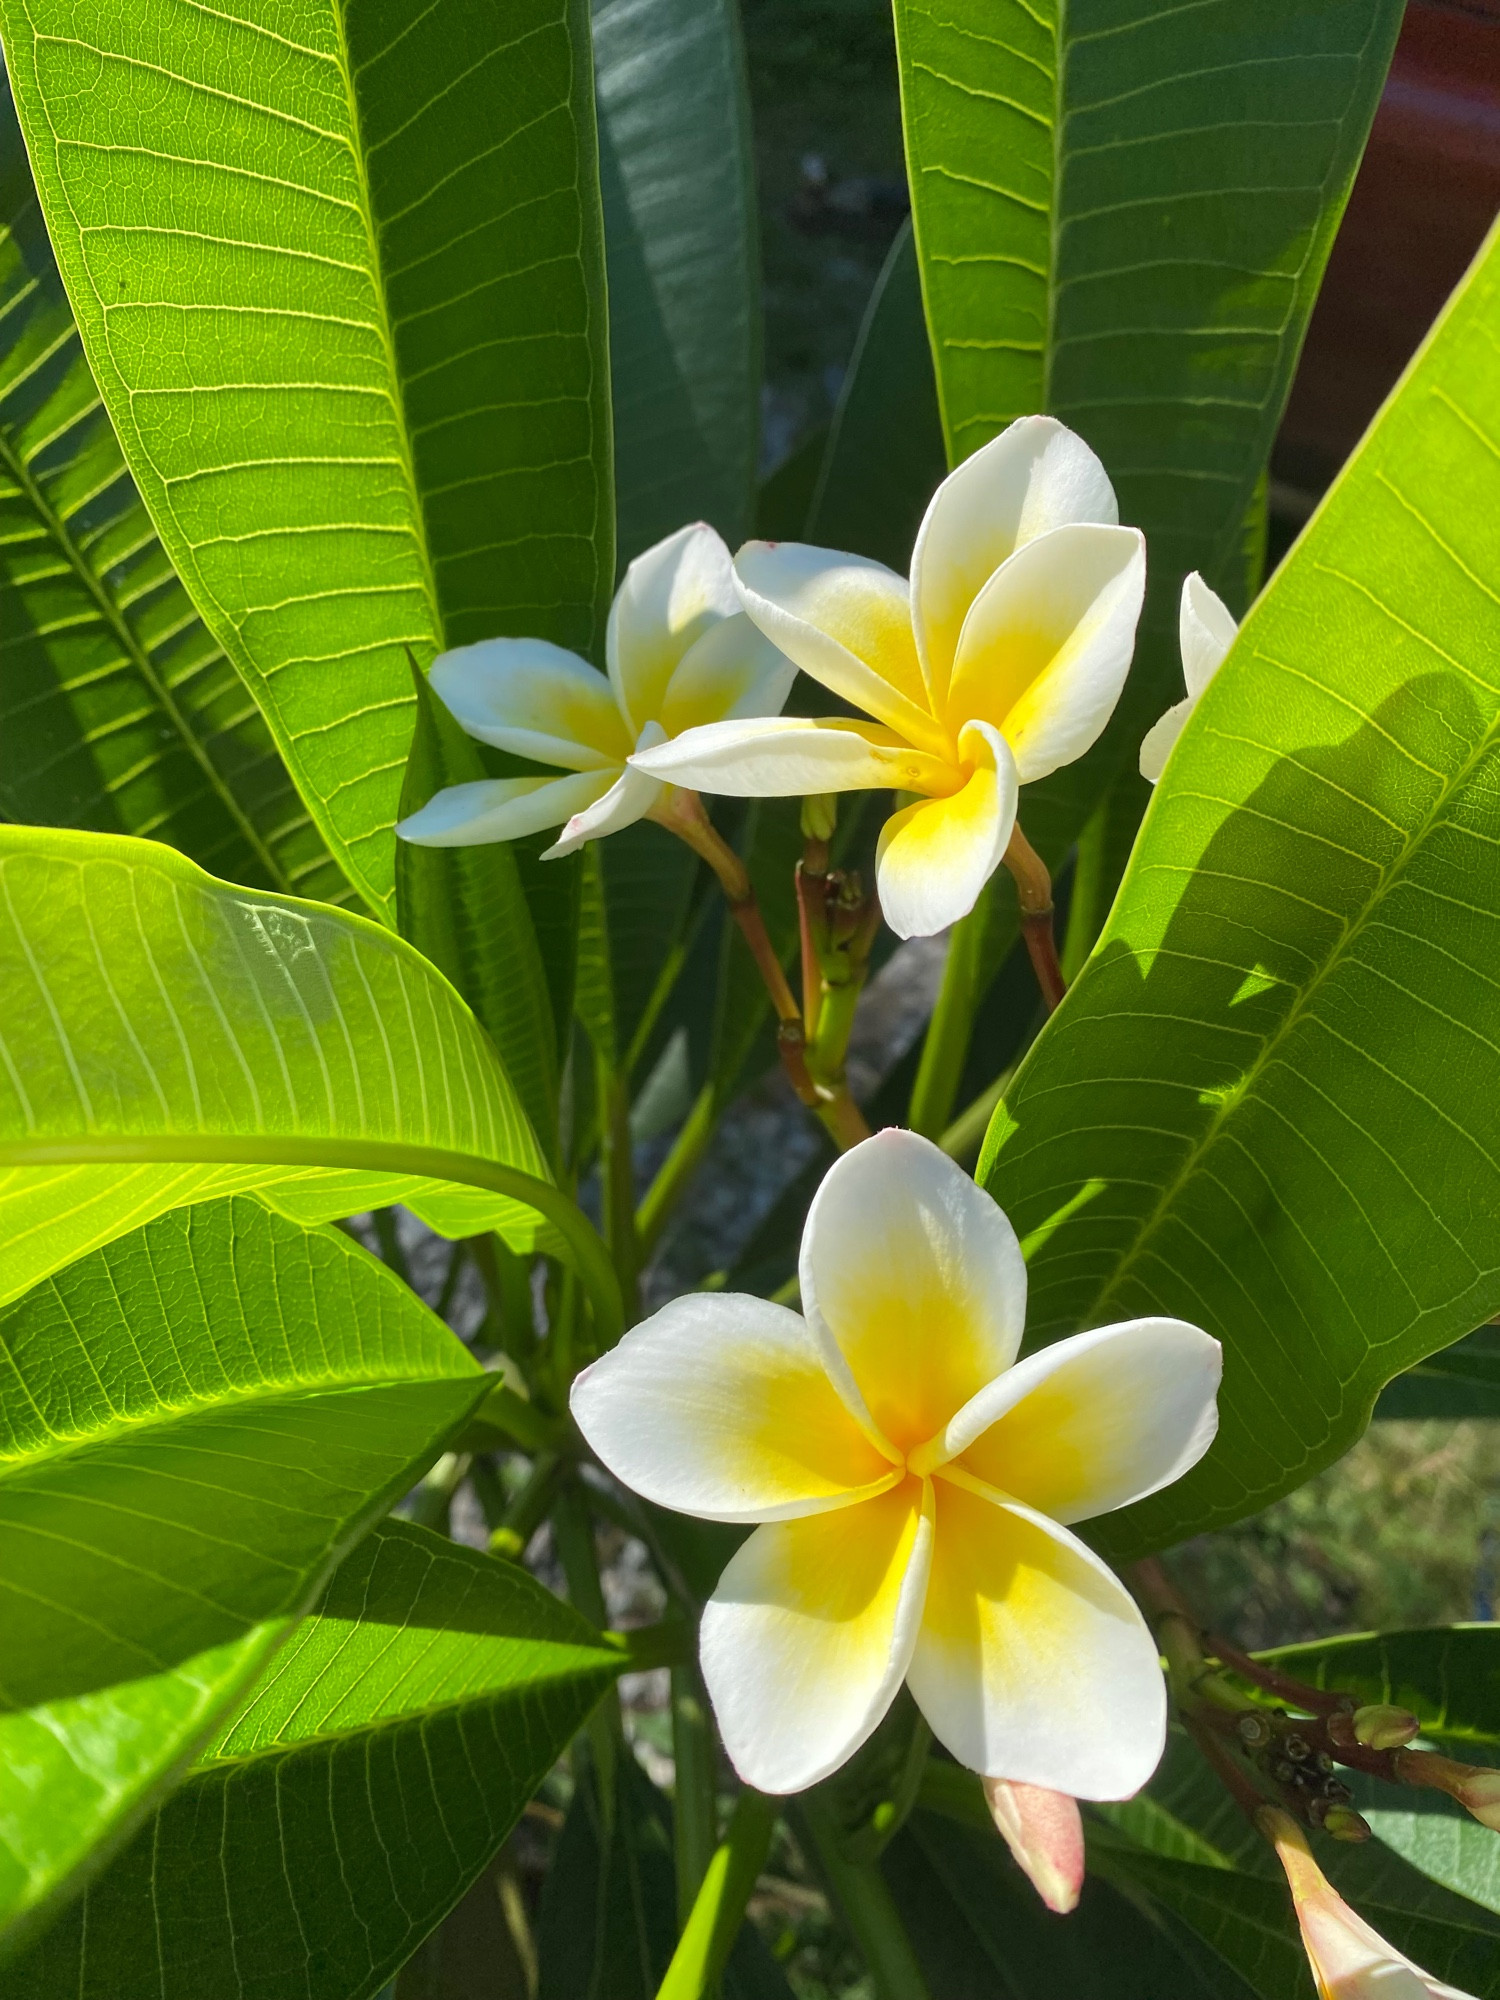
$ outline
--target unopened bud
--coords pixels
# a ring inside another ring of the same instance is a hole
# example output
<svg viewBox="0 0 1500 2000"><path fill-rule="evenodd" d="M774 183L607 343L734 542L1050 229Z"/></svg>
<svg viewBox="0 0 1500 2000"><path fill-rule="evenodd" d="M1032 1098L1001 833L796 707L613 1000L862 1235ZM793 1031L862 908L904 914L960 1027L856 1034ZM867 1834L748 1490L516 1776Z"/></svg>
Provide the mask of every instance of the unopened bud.
<svg viewBox="0 0 1500 2000"><path fill-rule="evenodd" d="M838 794L804 796L801 806L801 831L805 839L827 842L832 839L837 824Z"/></svg>
<svg viewBox="0 0 1500 2000"><path fill-rule="evenodd" d="M1396 1749L1412 1741L1420 1732L1420 1721L1409 1710L1387 1704L1369 1704L1356 1710L1350 1721L1355 1741L1362 1746L1379 1751Z"/></svg>
<svg viewBox="0 0 1500 2000"><path fill-rule="evenodd" d="M1077 1801L1068 1795L1029 1784L985 1777L982 1787L994 1821L1015 1859L1049 1909L1061 1914L1071 1912L1078 1904L1084 1873L1084 1839Z"/></svg>
<svg viewBox="0 0 1500 2000"><path fill-rule="evenodd" d="M1492 1830L1500 1831L1500 1769L1467 1765L1434 1753L1405 1750L1398 1754L1396 1770L1401 1781L1441 1789L1460 1803L1479 1822Z"/></svg>
<svg viewBox="0 0 1500 2000"><path fill-rule="evenodd" d="M1370 1839L1372 1831L1367 1821L1356 1811L1349 1806L1335 1805L1328 1810L1323 1821L1323 1831L1335 1839L1347 1842L1363 1842Z"/></svg>

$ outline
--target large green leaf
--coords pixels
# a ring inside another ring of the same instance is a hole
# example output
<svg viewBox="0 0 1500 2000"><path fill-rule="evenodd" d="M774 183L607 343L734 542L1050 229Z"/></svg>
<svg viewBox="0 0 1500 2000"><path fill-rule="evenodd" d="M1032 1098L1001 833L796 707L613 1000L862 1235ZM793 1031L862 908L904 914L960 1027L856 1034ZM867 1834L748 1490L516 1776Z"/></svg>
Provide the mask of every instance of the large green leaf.
<svg viewBox="0 0 1500 2000"><path fill-rule="evenodd" d="M235 671L202 625L158 542L98 398L46 234L4 74L0 69L0 808L8 818L149 835L180 847L207 868L241 882L337 901L353 894L300 803L264 723Z"/></svg>
<svg viewBox="0 0 1500 2000"><path fill-rule="evenodd" d="M332 1564L414 1479L485 1392L486 1380L459 1341L402 1285L340 1231L304 1231L248 1196L177 1211L73 1264L0 1313L0 1928L39 1915L168 1782L316 1593Z"/></svg>
<svg viewBox="0 0 1500 2000"><path fill-rule="evenodd" d="M376 1992L463 1893L497 1849L529 1797L623 1663L577 1616L522 1571L398 1521L385 1521L339 1567L313 1617L283 1646L242 1712L216 1735L194 1771L78 1903L0 1983L4 2000L217 2000L220 1995L246 2000L361 2000Z"/></svg>
<svg viewBox="0 0 1500 2000"><path fill-rule="evenodd" d="M8 1297L92 1247L173 1206L249 1187L264 1189L282 1211L311 1222L402 1199L445 1235L501 1226L523 1245L534 1239L539 1205L583 1261L585 1279L601 1269L602 1247L571 1203L549 1185L539 1147L494 1047L448 983L408 944L366 918L225 886L158 844L73 832L0 827L0 1297Z"/></svg>
<svg viewBox="0 0 1500 2000"><path fill-rule="evenodd" d="M1500 1327L1485 1325L1461 1341L1426 1358L1420 1365L1393 1379L1380 1395L1374 1414L1383 1419L1500 1417Z"/></svg>
<svg viewBox="0 0 1500 2000"><path fill-rule="evenodd" d="M1162 1494L1098 1525L1112 1551L1140 1550L1255 1510L1338 1456L1361 1430L1383 1382L1500 1309L1500 990L1493 976L1500 912L1493 854L1500 837L1499 561L1486 525L1500 506L1500 249L1487 249L1390 405L1261 599L1189 725L1150 807L1118 901L1090 963L1034 1048L991 1127L980 1175L1030 1241L1034 1337L1145 1312L1177 1312L1216 1333L1227 1350L1219 1439L1202 1466Z"/></svg>
<svg viewBox="0 0 1500 2000"><path fill-rule="evenodd" d="M593 22L601 178L607 251L619 563L695 518L706 519L735 547L751 529L759 435L760 325L755 190L737 0L594 0Z"/></svg>
<svg viewBox="0 0 1500 2000"><path fill-rule="evenodd" d="M1118 487L1123 518L1148 530L1154 568L1171 583L1192 567L1238 593L1242 525L1269 451L1331 242L1368 131L1402 13L1402 0L1266 0L1252 8L1227 0L1165 11L1152 0L897 0L895 12L914 221L949 457L957 463L1018 415L1046 409L1081 431L1101 454Z"/></svg>
<svg viewBox="0 0 1500 2000"><path fill-rule="evenodd" d="M1090 1867L1126 1889L1163 1905L1223 1959L1265 2000L1312 2000L1312 1990L1280 1868L1270 1849L1187 1741L1174 1730L1162 1767L1143 1794L1126 1804L1090 1809L1104 1824L1090 1840ZM1340 1893L1401 1950L1441 1978L1484 2000L1500 1995L1500 1918L1432 1876L1379 1837L1363 1847L1320 1840L1317 1859ZM1386 1788L1388 1797L1403 1803L1406 1795Z"/></svg>
<svg viewBox="0 0 1500 2000"><path fill-rule="evenodd" d="M586 651L593 645L613 574L606 330L585 0L308 0L207 11L184 0L4 0L0 28L42 205L100 392L164 545L210 629L256 695L297 784L334 852L375 909L390 913L394 858L391 830L413 718L404 644L421 654L502 632L533 632Z"/></svg>
<svg viewBox="0 0 1500 2000"><path fill-rule="evenodd" d="M1146 1916L1096 1874L1087 1878L1079 1907L1064 1924L1048 1913L989 1823L967 1828L928 1812L916 1812L884 1852L881 1865L933 1993L942 2000L1139 2000L1247 2000L1247 1989L1218 1963L1208 1964L1191 1943L1176 1938L1155 1912Z"/></svg>

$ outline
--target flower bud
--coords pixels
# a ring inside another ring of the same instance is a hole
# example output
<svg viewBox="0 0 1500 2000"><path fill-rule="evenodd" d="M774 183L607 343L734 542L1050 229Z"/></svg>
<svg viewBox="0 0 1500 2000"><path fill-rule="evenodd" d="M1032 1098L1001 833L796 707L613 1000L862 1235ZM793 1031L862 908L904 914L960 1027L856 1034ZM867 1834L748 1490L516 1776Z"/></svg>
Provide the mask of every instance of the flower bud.
<svg viewBox="0 0 1500 2000"><path fill-rule="evenodd" d="M1398 1763L1398 1773L1403 1781L1441 1789L1460 1803L1482 1824L1494 1830L1500 1830L1500 1770L1468 1765L1434 1753L1404 1752Z"/></svg>
<svg viewBox="0 0 1500 2000"><path fill-rule="evenodd" d="M1077 1802L1072 1796L1033 1785L988 1777L983 1780L984 1793L993 1819L1017 1862L1049 1909L1060 1914L1071 1912L1079 1901L1085 1865L1083 1832Z"/></svg>
<svg viewBox="0 0 1500 2000"><path fill-rule="evenodd" d="M838 794L805 795L801 805L801 831L805 839L818 840L826 843L832 839L837 824Z"/></svg>
<svg viewBox="0 0 1500 2000"><path fill-rule="evenodd" d="M1362 1746L1379 1751L1396 1749L1412 1741L1420 1733L1419 1719L1409 1711L1389 1704L1370 1704L1358 1708L1350 1719L1355 1741Z"/></svg>
<svg viewBox="0 0 1500 2000"><path fill-rule="evenodd" d="M1302 1938L1321 2000L1474 2000L1428 1974L1398 1951L1340 1897L1318 1866L1299 1827L1285 1812L1268 1804L1256 1814L1257 1825L1273 1845L1286 1873Z"/></svg>

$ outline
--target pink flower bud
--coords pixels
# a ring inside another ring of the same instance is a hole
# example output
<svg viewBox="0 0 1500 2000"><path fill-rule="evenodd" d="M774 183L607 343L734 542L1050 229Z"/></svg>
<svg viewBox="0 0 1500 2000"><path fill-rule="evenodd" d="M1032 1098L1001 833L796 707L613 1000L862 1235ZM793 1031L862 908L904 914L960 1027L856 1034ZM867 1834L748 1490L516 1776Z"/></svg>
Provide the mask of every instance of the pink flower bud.
<svg viewBox="0 0 1500 2000"><path fill-rule="evenodd" d="M1296 1915L1320 2000L1474 2000L1422 1970L1385 1940L1338 1895L1318 1866L1299 1827L1286 1812L1268 1804L1257 1813L1257 1823L1275 1848L1291 1888Z"/></svg>
<svg viewBox="0 0 1500 2000"><path fill-rule="evenodd" d="M1071 1912L1078 1904L1084 1873L1084 1842L1078 1803L1071 1796L1030 1784L986 1777L982 1787L995 1823L1016 1860L1048 1908L1060 1914Z"/></svg>
<svg viewBox="0 0 1500 2000"><path fill-rule="evenodd" d="M1480 1823L1493 1830L1500 1831L1500 1769L1468 1765L1435 1753L1406 1751L1399 1756L1396 1767L1399 1777L1405 1782L1441 1789L1460 1803Z"/></svg>

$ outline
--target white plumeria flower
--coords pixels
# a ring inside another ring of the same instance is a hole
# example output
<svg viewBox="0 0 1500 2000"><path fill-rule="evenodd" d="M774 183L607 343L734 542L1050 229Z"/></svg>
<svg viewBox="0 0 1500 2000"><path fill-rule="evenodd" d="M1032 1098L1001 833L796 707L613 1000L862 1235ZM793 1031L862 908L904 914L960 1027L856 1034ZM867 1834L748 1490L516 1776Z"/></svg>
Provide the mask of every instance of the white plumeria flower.
<svg viewBox="0 0 1500 2000"><path fill-rule="evenodd" d="M508 840L561 824L565 831L544 858L563 856L586 842L660 812L669 787L628 766L629 754L706 723L779 712L796 670L740 609L729 551L714 529L698 522L658 543L631 562L611 608L606 638L607 679L577 655L541 639L497 638L443 652L429 671L434 690L468 735L570 774L472 782L446 788L396 828L401 838L427 846L456 846Z"/></svg>
<svg viewBox="0 0 1500 2000"><path fill-rule="evenodd" d="M1341 1898L1319 1868L1298 1825L1279 1808L1263 1807L1258 1818L1275 1846L1287 1876L1303 1942L1321 2000L1475 2000L1472 1996L1436 1979L1399 1952Z"/></svg>
<svg viewBox="0 0 1500 2000"><path fill-rule="evenodd" d="M1065 1526L1158 1490L1196 1463L1214 1437L1221 1349L1204 1331L1170 1318L1141 1319L1073 1336L1018 1363L1027 1279L1016 1235L1000 1208L934 1145L911 1132L886 1130L859 1144L832 1166L808 1211L799 1267L804 1316L753 1296L691 1294L667 1305L576 1379L571 1407L588 1444L621 1481L651 1501L701 1518L761 1524L730 1562L702 1616L701 1663L728 1754L745 1782L769 1794L799 1791L834 1771L871 1735L905 1680L938 1739L972 1770L1095 1800L1129 1796L1151 1775L1164 1744L1165 1694L1156 1646L1134 1602L1108 1567Z"/></svg>
<svg viewBox="0 0 1500 2000"><path fill-rule="evenodd" d="M1145 582L1145 542L1136 530L1119 527L1115 495L1100 461L1084 442L1050 417L1021 418L947 477L936 491L916 538L910 582L875 561L798 544L748 543L734 562L742 602L754 622L804 671L876 721L780 719L715 723L633 759L637 768L673 782L737 796L809 795L855 789L896 789L925 795L887 821L877 851L878 888L885 917L900 937L932 934L969 912L1006 850L1017 810L1017 787L1080 757L1105 728L1129 668Z"/></svg>
<svg viewBox="0 0 1500 2000"><path fill-rule="evenodd" d="M1148 732L1141 745L1139 764L1141 775L1154 785L1161 778L1168 756L1197 703L1237 636L1238 627L1226 605L1195 570L1184 579L1179 608L1179 641L1187 697L1167 711Z"/></svg>

